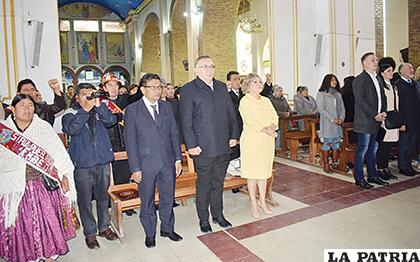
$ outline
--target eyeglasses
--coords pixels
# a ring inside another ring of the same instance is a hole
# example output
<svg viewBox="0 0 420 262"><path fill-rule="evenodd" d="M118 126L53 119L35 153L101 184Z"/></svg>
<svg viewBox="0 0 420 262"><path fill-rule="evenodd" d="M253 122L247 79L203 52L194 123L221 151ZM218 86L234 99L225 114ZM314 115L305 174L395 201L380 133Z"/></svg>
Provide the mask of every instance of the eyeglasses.
<svg viewBox="0 0 420 262"><path fill-rule="evenodd" d="M162 85L158 85L160 86L143 86L146 88L150 88L150 89L155 91L160 90L158 91L162 90L163 86L162 88Z"/></svg>
<svg viewBox="0 0 420 262"><path fill-rule="evenodd" d="M204 65L200 66L196 66L199 68L208 69L215 69L215 65Z"/></svg>

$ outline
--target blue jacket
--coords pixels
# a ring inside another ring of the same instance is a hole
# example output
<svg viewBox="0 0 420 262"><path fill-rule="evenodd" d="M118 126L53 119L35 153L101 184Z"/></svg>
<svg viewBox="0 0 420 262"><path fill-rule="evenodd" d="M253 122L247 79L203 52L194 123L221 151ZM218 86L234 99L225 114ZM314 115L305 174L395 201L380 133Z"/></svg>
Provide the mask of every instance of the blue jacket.
<svg viewBox="0 0 420 262"><path fill-rule="evenodd" d="M88 112L81 108L78 103L64 113L62 120L63 132L70 136L69 151L70 156L74 164L75 168L89 168L110 163L114 160L114 155L111 143L106 128L112 126L117 122L116 118L107 107L105 104L101 104L101 106L97 107ZM88 122L91 116L91 123Z"/></svg>

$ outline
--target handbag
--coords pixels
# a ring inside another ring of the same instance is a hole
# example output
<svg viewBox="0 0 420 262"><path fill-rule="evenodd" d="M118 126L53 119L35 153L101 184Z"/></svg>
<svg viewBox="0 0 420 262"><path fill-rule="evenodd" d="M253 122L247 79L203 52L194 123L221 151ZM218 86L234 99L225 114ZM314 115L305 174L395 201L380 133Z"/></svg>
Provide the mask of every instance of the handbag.
<svg viewBox="0 0 420 262"><path fill-rule="evenodd" d="M385 127L388 129L396 129L401 128L402 124L403 125L400 112L397 110L396 101L396 93L394 87L390 87L393 89L394 97L394 110L386 112Z"/></svg>
<svg viewBox="0 0 420 262"><path fill-rule="evenodd" d="M42 182L47 190L48 191L54 191L58 189L59 189L59 183L56 181L52 179L46 175L42 173L40 175Z"/></svg>

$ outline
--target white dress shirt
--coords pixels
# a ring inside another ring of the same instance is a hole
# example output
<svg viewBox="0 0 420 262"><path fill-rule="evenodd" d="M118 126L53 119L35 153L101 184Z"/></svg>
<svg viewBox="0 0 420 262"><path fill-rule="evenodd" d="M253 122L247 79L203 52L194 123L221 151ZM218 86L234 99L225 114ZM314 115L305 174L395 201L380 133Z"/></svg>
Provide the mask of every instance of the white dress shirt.
<svg viewBox="0 0 420 262"><path fill-rule="evenodd" d="M380 88L378 80L376 77L376 73L371 73L366 71L372 79L372 80L374 83L377 94L378 100L378 107L377 112L379 113L381 112L382 102Z"/></svg>
<svg viewBox="0 0 420 262"><path fill-rule="evenodd" d="M157 100L155 103L150 102L144 95L143 98L142 98L146 106L146 107L154 120L155 120L154 117L154 110L152 106L150 105L156 105L156 110L159 115L159 105Z"/></svg>

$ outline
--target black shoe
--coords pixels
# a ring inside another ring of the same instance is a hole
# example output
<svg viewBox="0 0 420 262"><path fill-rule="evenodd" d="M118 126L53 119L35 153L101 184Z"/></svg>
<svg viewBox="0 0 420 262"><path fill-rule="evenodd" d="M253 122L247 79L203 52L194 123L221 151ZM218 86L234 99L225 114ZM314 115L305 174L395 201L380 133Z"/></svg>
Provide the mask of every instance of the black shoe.
<svg viewBox="0 0 420 262"><path fill-rule="evenodd" d="M411 177L415 176L414 173L413 173L409 170L399 170L399 173L405 176Z"/></svg>
<svg viewBox="0 0 420 262"><path fill-rule="evenodd" d="M173 203L173 207L176 207L180 205L181 204L179 204L174 201Z"/></svg>
<svg viewBox="0 0 420 262"><path fill-rule="evenodd" d="M420 172L415 170L413 167L410 167L410 170L414 175L419 174L420 174Z"/></svg>
<svg viewBox="0 0 420 262"><path fill-rule="evenodd" d="M386 180L386 181L390 179L389 175L388 174L385 170L386 169L378 169L378 175L381 180Z"/></svg>
<svg viewBox="0 0 420 262"><path fill-rule="evenodd" d="M374 188L374 186L368 183L363 179L359 181L357 181L354 183L364 189L369 189Z"/></svg>
<svg viewBox="0 0 420 262"><path fill-rule="evenodd" d="M212 229L208 221L200 221L200 228L203 233L212 232Z"/></svg>
<svg viewBox="0 0 420 262"><path fill-rule="evenodd" d="M85 237L85 242L87 246L89 249L93 249L100 248L100 246L97 240L95 235L91 236Z"/></svg>
<svg viewBox="0 0 420 262"><path fill-rule="evenodd" d="M181 241L183 239L180 235L173 231L171 232L165 232L161 231L160 234L161 237L166 237L173 241L178 242L176 241Z"/></svg>
<svg viewBox="0 0 420 262"><path fill-rule="evenodd" d="M233 190L232 188L232 193L239 193L239 191L240 193L239 188L234 188Z"/></svg>
<svg viewBox="0 0 420 262"><path fill-rule="evenodd" d="M391 179L398 179L398 177L392 174L389 170L390 169L385 168L387 169L382 170L387 173L387 176Z"/></svg>
<svg viewBox="0 0 420 262"><path fill-rule="evenodd" d="M148 248L152 248L156 246L156 242L154 237L152 238L146 237L145 242L145 246Z"/></svg>
<svg viewBox="0 0 420 262"><path fill-rule="evenodd" d="M374 177L376 178L368 178L367 181L369 183L373 183L379 185L388 185L389 183L382 180L378 177Z"/></svg>
<svg viewBox="0 0 420 262"><path fill-rule="evenodd" d="M127 216L131 216L138 213L133 209L131 209L129 210L123 211L123 214L124 212Z"/></svg>
<svg viewBox="0 0 420 262"><path fill-rule="evenodd" d="M220 226L225 228L226 227L230 227L233 225L228 221L227 221L223 216L218 218L213 218L213 223L218 224Z"/></svg>

